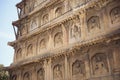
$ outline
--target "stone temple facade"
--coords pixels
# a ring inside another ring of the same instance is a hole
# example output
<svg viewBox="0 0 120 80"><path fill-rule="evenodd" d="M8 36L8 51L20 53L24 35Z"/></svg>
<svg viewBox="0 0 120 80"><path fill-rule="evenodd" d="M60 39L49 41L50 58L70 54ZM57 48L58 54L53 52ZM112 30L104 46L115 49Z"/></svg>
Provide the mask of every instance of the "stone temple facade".
<svg viewBox="0 0 120 80"><path fill-rule="evenodd" d="M23 0L16 5L18 10L18 14L19 20L12 22L16 38L17 40L7 43L14 48L14 59L13 63L9 66L10 80L120 80L120 0Z"/></svg>

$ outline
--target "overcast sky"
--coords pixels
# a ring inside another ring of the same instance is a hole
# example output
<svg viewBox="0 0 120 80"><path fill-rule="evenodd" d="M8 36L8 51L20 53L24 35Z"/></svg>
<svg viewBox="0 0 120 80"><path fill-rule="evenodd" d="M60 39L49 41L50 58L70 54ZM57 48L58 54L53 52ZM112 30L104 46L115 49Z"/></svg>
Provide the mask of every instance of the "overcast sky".
<svg viewBox="0 0 120 80"><path fill-rule="evenodd" d="M14 33L12 25L11 26L12 21L13 21L17 20L18 16L17 15L17 10L15 5L22 0L0 0L0 64L4 64L4 66L9 66L13 61L13 56L14 52L13 48L7 45L7 43L15 40L14 37Z"/></svg>

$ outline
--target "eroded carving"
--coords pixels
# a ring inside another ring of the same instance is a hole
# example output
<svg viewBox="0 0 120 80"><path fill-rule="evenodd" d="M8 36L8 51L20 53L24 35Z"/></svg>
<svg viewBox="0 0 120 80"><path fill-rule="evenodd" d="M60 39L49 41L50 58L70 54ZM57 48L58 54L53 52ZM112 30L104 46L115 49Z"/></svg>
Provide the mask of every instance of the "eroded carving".
<svg viewBox="0 0 120 80"><path fill-rule="evenodd" d="M79 80L80 76L82 78L84 76L85 72L85 66L84 62L77 60L72 64L72 72L73 80Z"/></svg>
<svg viewBox="0 0 120 80"><path fill-rule="evenodd" d="M30 80L30 75L27 71L24 75L23 80Z"/></svg>
<svg viewBox="0 0 120 80"><path fill-rule="evenodd" d="M45 39L42 39L40 42L40 49L45 49L47 44L46 43Z"/></svg>
<svg viewBox="0 0 120 80"><path fill-rule="evenodd" d="M22 49L21 48L17 50L16 60L17 58L19 60L21 57L22 59Z"/></svg>
<svg viewBox="0 0 120 80"><path fill-rule="evenodd" d="M41 69L39 71L38 69L37 76L37 80L44 80L44 71L45 70Z"/></svg>
<svg viewBox="0 0 120 80"><path fill-rule="evenodd" d="M71 34L70 33L71 37L72 38L73 38L77 39L81 37L81 31L80 24L80 20L79 16L76 16L75 20L74 18L73 20L73 24L71 28L71 32L70 30Z"/></svg>
<svg viewBox="0 0 120 80"><path fill-rule="evenodd" d="M31 23L30 30L32 30L36 28L37 28L37 22L35 18Z"/></svg>
<svg viewBox="0 0 120 80"><path fill-rule="evenodd" d="M33 54L33 45L31 43L27 48L27 55L26 55L27 57L30 53L30 55Z"/></svg>
<svg viewBox="0 0 120 80"><path fill-rule="evenodd" d="M103 53L99 53L95 54L92 58L92 59L93 73L95 75L100 75L108 73L108 67L107 56Z"/></svg>
<svg viewBox="0 0 120 80"><path fill-rule="evenodd" d="M119 22L120 22L120 6L118 7L116 7L112 9L110 13L111 21L112 24Z"/></svg>
<svg viewBox="0 0 120 80"><path fill-rule="evenodd" d="M48 22L49 18L49 15L47 14L43 16L43 24L47 22Z"/></svg>
<svg viewBox="0 0 120 80"><path fill-rule="evenodd" d="M55 16L57 17L61 16L63 12L62 7L58 7L55 11Z"/></svg>
<svg viewBox="0 0 120 80"><path fill-rule="evenodd" d="M53 76L54 74L54 80L63 80L62 67L62 66L58 64L58 66L57 64L54 68L54 71Z"/></svg>
<svg viewBox="0 0 120 80"><path fill-rule="evenodd" d="M89 32L93 31L97 29L100 29L100 20L98 16L93 16L89 18L87 22L88 30Z"/></svg>
<svg viewBox="0 0 120 80"><path fill-rule="evenodd" d="M54 38L54 45L57 46L64 44L63 43L63 36L62 32L58 32L58 34L57 32Z"/></svg>

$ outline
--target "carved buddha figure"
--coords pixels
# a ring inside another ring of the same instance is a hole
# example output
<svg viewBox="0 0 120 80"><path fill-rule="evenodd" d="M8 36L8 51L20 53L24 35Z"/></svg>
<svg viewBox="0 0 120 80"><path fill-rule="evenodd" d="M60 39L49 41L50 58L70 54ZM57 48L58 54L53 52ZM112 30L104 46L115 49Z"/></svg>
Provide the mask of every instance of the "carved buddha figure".
<svg viewBox="0 0 120 80"><path fill-rule="evenodd" d="M44 70L42 69L40 69L37 74L37 80L44 80Z"/></svg>
<svg viewBox="0 0 120 80"><path fill-rule="evenodd" d="M43 16L43 24L47 22L48 22L49 18L47 17L49 17L47 13L46 15Z"/></svg>
<svg viewBox="0 0 120 80"><path fill-rule="evenodd" d="M93 66L93 74L95 75L99 75L106 74L108 72L108 68L107 59L106 55L102 53L98 53L100 54L96 54L93 58L92 60Z"/></svg>
<svg viewBox="0 0 120 80"><path fill-rule="evenodd" d="M76 39L80 38L81 35L80 22L79 16L75 16L77 17L73 20L73 24L71 30L71 38L75 38Z"/></svg>
<svg viewBox="0 0 120 80"><path fill-rule="evenodd" d="M79 80L79 78L83 76L85 72L85 67L84 69L85 65L84 67L84 62L82 62L78 60L77 60L73 63L72 68L72 72L73 80Z"/></svg>
<svg viewBox="0 0 120 80"><path fill-rule="evenodd" d="M113 24L120 21L120 7L115 7L117 8L112 9L110 14L111 18L111 20L112 24Z"/></svg>
<svg viewBox="0 0 120 80"><path fill-rule="evenodd" d="M61 67L62 66L58 65L56 67L55 65L54 72L54 80L63 80L62 71L61 72Z"/></svg>
<svg viewBox="0 0 120 80"><path fill-rule="evenodd" d="M54 40L55 44L55 46L58 46L63 44L62 36L63 38L63 36L61 32L58 32L55 36Z"/></svg>
<svg viewBox="0 0 120 80"><path fill-rule="evenodd" d="M62 15L63 11L62 13L62 7L58 7L55 11L55 16L58 17L61 15Z"/></svg>
<svg viewBox="0 0 120 80"><path fill-rule="evenodd" d="M91 31L93 31L100 28L100 21L98 16L91 16L93 17L89 18L87 24L89 33Z"/></svg>

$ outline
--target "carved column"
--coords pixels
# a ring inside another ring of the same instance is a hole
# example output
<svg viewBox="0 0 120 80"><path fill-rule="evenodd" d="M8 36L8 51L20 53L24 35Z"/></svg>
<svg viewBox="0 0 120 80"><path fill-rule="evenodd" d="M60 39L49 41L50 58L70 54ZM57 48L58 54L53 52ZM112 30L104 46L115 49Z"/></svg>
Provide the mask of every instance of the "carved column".
<svg viewBox="0 0 120 80"><path fill-rule="evenodd" d="M44 61L44 66L43 66L45 73L45 80L48 80L48 76L47 73L48 75L47 71L48 73L47 65L47 60Z"/></svg>
<svg viewBox="0 0 120 80"><path fill-rule="evenodd" d="M90 55L86 54L85 59L85 65L86 75L86 79L90 79L90 61L89 56Z"/></svg>
<svg viewBox="0 0 120 80"><path fill-rule="evenodd" d="M86 30L87 32L86 19L86 11L85 10L81 10L80 15L81 28L81 38L84 40L86 37L87 33Z"/></svg>
<svg viewBox="0 0 120 80"><path fill-rule="evenodd" d="M115 70L118 70L116 69L120 70L120 49L118 45L117 48L116 46L113 50L113 53L114 65Z"/></svg>
<svg viewBox="0 0 120 80"><path fill-rule="evenodd" d="M52 74L51 71L52 73L51 62L51 57L48 62L48 79L46 80L52 80Z"/></svg>
<svg viewBox="0 0 120 80"><path fill-rule="evenodd" d="M63 37L63 44L67 45L68 43L68 38L67 31L64 25L62 24L60 25L62 25Z"/></svg>
<svg viewBox="0 0 120 80"><path fill-rule="evenodd" d="M63 55L65 56L65 80L69 80L69 71L68 60L68 56L67 55Z"/></svg>

